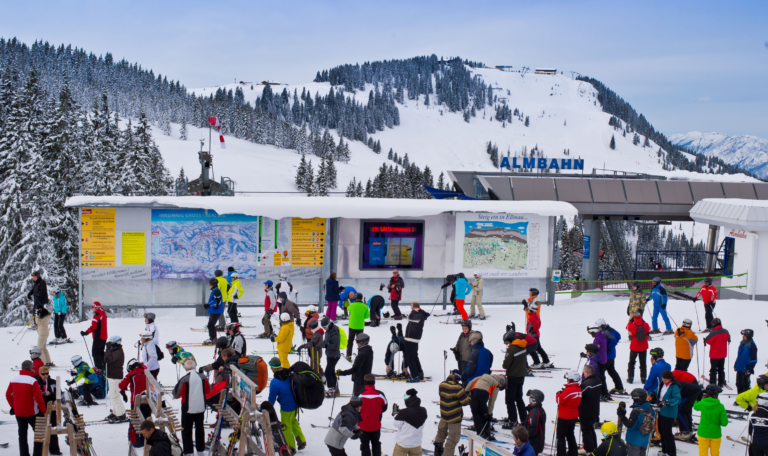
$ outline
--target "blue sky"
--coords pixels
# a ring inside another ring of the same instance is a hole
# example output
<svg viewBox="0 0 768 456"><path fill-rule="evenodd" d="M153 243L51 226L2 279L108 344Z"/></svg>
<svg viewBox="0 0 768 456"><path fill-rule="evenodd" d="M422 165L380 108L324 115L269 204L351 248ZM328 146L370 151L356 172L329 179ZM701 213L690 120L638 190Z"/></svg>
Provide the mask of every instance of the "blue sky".
<svg viewBox="0 0 768 456"><path fill-rule="evenodd" d="M16 36L29 44L36 39L82 47L99 55L111 51L116 58L126 58L192 87L227 83L233 80L303 82L313 79L317 70L341 64L431 54L462 57L492 65L502 64L575 70L601 80L641 112L662 132L670 134L697 130L768 137L768 2L762 0L723 2L677 0L633 2L546 1L536 2L499 1L339 2L308 1L236 2L161 1L147 2L44 1L4 3L0 21L0 34L5 37Z"/></svg>

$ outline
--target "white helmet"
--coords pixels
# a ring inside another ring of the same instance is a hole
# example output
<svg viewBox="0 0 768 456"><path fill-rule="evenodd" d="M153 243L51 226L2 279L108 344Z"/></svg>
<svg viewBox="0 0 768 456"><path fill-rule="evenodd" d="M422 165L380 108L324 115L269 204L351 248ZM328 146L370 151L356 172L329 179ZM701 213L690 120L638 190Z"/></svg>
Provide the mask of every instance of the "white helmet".
<svg viewBox="0 0 768 456"><path fill-rule="evenodd" d="M71 361L74 366L78 366L83 362L82 357L78 355L74 355L71 359Z"/></svg>
<svg viewBox="0 0 768 456"><path fill-rule="evenodd" d="M568 380L570 382L578 382L581 380L581 376L578 372L574 371L569 371L565 373L564 378Z"/></svg>
<svg viewBox="0 0 768 456"><path fill-rule="evenodd" d="M533 312L539 311L538 310L538 305L535 303L533 303L529 305L529 310Z"/></svg>
<svg viewBox="0 0 768 456"><path fill-rule="evenodd" d="M153 332L151 331L143 331L140 335L141 338L144 339L152 340L154 336Z"/></svg>
<svg viewBox="0 0 768 456"><path fill-rule="evenodd" d="M401 350L398 343L396 342L391 342L389 346L389 350L391 355L393 355Z"/></svg>
<svg viewBox="0 0 768 456"><path fill-rule="evenodd" d="M599 329L600 328L607 325L604 319L602 318L600 318L595 321L595 327L596 325Z"/></svg>
<svg viewBox="0 0 768 456"><path fill-rule="evenodd" d="M291 316L289 313L285 313L285 312L281 314L280 319L281 321L286 322L290 321L291 320Z"/></svg>
<svg viewBox="0 0 768 456"><path fill-rule="evenodd" d="M118 335L114 336L111 336L107 341L107 342L112 344L121 345L122 341L121 336L116 336Z"/></svg>
<svg viewBox="0 0 768 456"><path fill-rule="evenodd" d="M280 273L278 276L279 280L283 281L286 280L286 277L284 273Z"/></svg>
<svg viewBox="0 0 768 456"><path fill-rule="evenodd" d="M691 328L692 324L692 320L687 318L682 321L682 326L687 328Z"/></svg>
<svg viewBox="0 0 768 456"><path fill-rule="evenodd" d="M761 392L757 397L757 404L760 406L764 407L768 407L768 392Z"/></svg>
<svg viewBox="0 0 768 456"><path fill-rule="evenodd" d="M235 279L239 278L239 274L237 272L234 272L231 274L231 278Z"/></svg>
<svg viewBox="0 0 768 456"><path fill-rule="evenodd" d="M314 305L309 305L307 308L306 312L310 312L313 313L317 312L317 307Z"/></svg>
<svg viewBox="0 0 768 456"><path fill-rule="evenodd" d="M35 347L31 349L30 348L29 354L30 352L30 358L34 360L35 359L37 359L41 357L42 353L41 349Z"/></svg>
<svg viewBox="0 0 768 456"><path fill-rule="evenodd" d="M54 285L52 288L52 292L55 294L59 293L61 290L61 289L58 285Z"/></svg>
<svg viewBox="0 0 768 456"><path fill-rule="evenodd" d="M481 275L480 271L476 270L473 273L474 276L480 277Z"/></svg>

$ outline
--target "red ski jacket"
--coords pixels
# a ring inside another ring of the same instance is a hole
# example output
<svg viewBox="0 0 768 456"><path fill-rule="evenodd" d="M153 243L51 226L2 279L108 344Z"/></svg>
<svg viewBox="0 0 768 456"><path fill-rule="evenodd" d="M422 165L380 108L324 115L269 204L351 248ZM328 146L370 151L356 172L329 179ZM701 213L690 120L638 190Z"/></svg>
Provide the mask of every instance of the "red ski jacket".
<svg viewBox="0 0 768 456"><path fill-rule="evenodd" d="M579 416L579 407L582 396L582 391L578 382L570 382L566 384L561 392L556 394L556 401L558 405L558 409L557 414L558 418L569 419L577 419Z"/></svg>
<svg viewBox="0 0 768 456"><path fill-rule="evenodd" d="M649 346L648 341L648 335L650 331L650 325L642 320L642 316L635 316L631 322L629 322L626 328L630 335L630 351L647 351ZM640 337L644 340L638 340L637 332L640 328L644 328L644 337Z"/></svg>
<svg viewBox="0 0 768 456"><path fill-rule="evenodd" d="M696 382L696 377L692 374L686 371L679 370L675 370L672 372L675 379L679 382L684 382L691 383Z"/></svg>
<svg viewBox="0 0 768 456"><path fill-rule="evenodd" d="M540 337L540 331L541 323L540 316L536 313L532 312L528 312L528 315L526 332L531 335L537 338Z"/></svg>
<svg viewBox="0 0 768 456"><path fill-rule="evenodd" d="M728 352L728 345L731 341L729 332L720 325L714 326L709 334L704 340L704 344L710 345L710 351L709 355L710 359L726 359Z"/></svg>
<svg viewBox="0 0 768 456"><path fill-rule="evenodd" d="M132 408L135 401L135 397L146 390L145 366L143 364L128 373L125 377L119 384L120 392L124 392L130 385L131 392L130 401Z"/></svg>
<svg viewBox="0 0 768 456"><path fill-rule="evenodd" d="M706 304L707 303L716 301L717 297L717 290L714 286L710 285L703 285L700 289L694 299L701 297L702 301Z"/></svg>
<svg viewBox="0 0 768 456"><path fill-rule="evenodd" d="M359 395L363 402L360 414L361 420L358 424L361 430L366 432L377 431L381 430L381 420L383 413L388 409L388 403L385 395L380 391L376 390L373 385L366 385L364 392Z"/></svg>
<svg viewBox="0 0 768 456"><path fill-rule="evenodd" d="M46 414L46 408L42 393L33 372L28 370L21 370L17 376L12 379L6 392L6 398L8 402L13 409L15 415L19 417L29 417L37 415L39 413Z"/></svg>
<svg viewBox="0 0 768 456"><path fill-rule="evenodd" d="M33 367L35 376L39 376L39 369L44 366L44 361L40 358L36 358L38 359L33 360Z"/></svg>
<svg viewBox="0 0 768 456"><path fill-rule="evenodd" d="M86 332L91 334L93 339L98 338L105 341L108 339L107 324L107 317L106 313L102 307L95 307L91 325ZM97 330L99 333L97 336Z"/></svg>

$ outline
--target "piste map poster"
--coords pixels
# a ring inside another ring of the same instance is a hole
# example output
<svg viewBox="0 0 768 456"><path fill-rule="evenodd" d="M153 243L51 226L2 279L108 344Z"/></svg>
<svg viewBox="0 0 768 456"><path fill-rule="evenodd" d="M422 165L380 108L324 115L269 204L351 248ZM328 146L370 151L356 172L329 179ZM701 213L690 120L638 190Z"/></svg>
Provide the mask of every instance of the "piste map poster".
<svg viewBox="0 0 768 456"><path fill-rule="evenodd" d="M545 275L546 261L539 256L546 250L546 238L539 239L547 225L547 221L545 217L511 214L479 213L458 213L456 223L456 268L470 278L474 271L481 271L484 278L503 277L541 277ZM545 243L540 248L540 242Z"/></svg>

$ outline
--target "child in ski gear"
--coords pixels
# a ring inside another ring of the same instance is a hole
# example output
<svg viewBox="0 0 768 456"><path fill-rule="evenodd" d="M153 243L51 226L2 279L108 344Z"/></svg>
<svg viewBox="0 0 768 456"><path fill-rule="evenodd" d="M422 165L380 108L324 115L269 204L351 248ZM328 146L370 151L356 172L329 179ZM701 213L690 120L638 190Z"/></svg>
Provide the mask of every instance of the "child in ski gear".
<svg viewBox="0 0 768 456"><path fill-rule="evenodd" d="M563 388L556 394L557 412L556 435L556 450L558 455L566 455L566 441L567 443L567 455L574 456L577 454L578 449L574 432L579 415L579 408L582 398L582 392L579 383L581 377L579 373L575 371L569 371L563 376L567 381Z"/></svg>
<svg viewBox="0 0 768 456"><path fill-rule="evenodd" d="M764 374L757 377L755 386L748 390L736 396L736 403L743 408L748 410L753 408L757 401L758 395L768 390L768 374Z"/></svg>
<svg viewBox="0 0 768 456"><path fill-rule="evenodd" d="M749 421L750 451L750 455L757 456L763 456L768 454L768 393L762 392L757 397L757 402L754 408L754 412L750 417Z"/></svg>
<svg viewBox="0 0 768 456"><path fill-rule="evenodd" d="M539 301L526 306L527 307L526 318L526 333L536 339L537 347L535 353L531 353L533 364L533 368L553 367L553 364L551 363L547 354L543 348L540 341L540 326L541 328L540 311L541 305ZM539 361L539 355L541 355L542 362Z"/></svg>
<svg viewBox="0 0 768 456"><path fill-rule="evenodd" d="M393 274L386 287L390 295L391 307L394 314L393 318L396 320L402 320L402 315L399 309L399 303L402 298L402 291L404 287L404 279L399 275L399 271L396 269L391 273Z"/></svg>
<svg viewBox="0 0 768 456"><path fill-rule="evenodd" d="M704 304L706 328L705 332L709 332L713 327L714 312L713 312L716 305L717 295L717 289L712 284L712 278L706 277L704 283L694 298L694 306L700 296Z"/></svg>
<svg viewBox="0 0 768 456"><path fill-rule="evenodd" d="M466 383L469 383L480 376L490 373L493 362L493 354L484 346L482 332L476 331L469 336L469 340L472 350L467 362L467 366L462 378L466 378Z"/></svg>
<svg viewBox="0 0 768 456"><path fill-rule="evenodd" d="M591 454L591 456L626 456L628 452L624 441L622 441L616 424L612 422L605 422L601 427L601 433L603 437L601 444Z"/></svg>
<svg viewBox="0 0 768 456"><path fill-rule="evenodd" d="M326 363L325 372L328 389L326 394L331 397L338 394L338 390L336 372L336 366L341 356L340 345L340 334L335 322L330 319L327 315L321 321L321 325L325 333L323 342L326 353Z"/></svg>
<svg viewBox="0 0 768 456"><path fill-rule="evenodd" d="M526 348L527 344L526 340L518 338L514 331L508 331L504 337L504 341L507 346L506 352L502 367L507 371L505 372L507 379L505 397L505 401L508 417L508 422L503 427L512 429L514 423L525 423L527 420L526 404L523 398L523 392L525 377L527 373L526 356ZM517 419L519 414L519 422Z"/></svg>
<svg viewBox="0 0 768 456"><path fill-rule="evenodd" d="M247 342L244 335L241 332L241 326L239 322L234 322L227 325L226 332L229 337L229 347L233 348L236 353L238 358L247 355Z"/></svg>
<svg viewBox="0 0 768 456"><path fill-rule="evenodd" d="M394 424L397 431L395 438L396 444L394 449L393 456L417 456L422 454L422 449L421 444L423 436L424 425L427 418L427 412L425 408L421 406L421 401L415 389L408 389L404 395L405 407L396 412L393 408Z"/></svg>
<svg viewBox="0 0 768 456"><path fill-rule="evenodd" d="M344 448L346 441L350 438L354 440L360 438L362 432L357 424L361 421L361 416L360 412L363 404L361 397L353 396L348 403L342 406L340 411L330 427L324 441L332 456L346 456L347 454Z"/></svg>
<svg viewBox="0 0 768 456"><path fill-rule="evenodd" d="M92 305L93 315L90 327L85 331L81 331L81 335L84 336L91 334L93 339L92 350L93 361L97 369L104 370L104 354L106 342L108 338L107 321L107 315L102 307L100 302L94 301Z"/></svg>
<svg viewBox="0 0 768 456"><path fill-rule="evenodd" d="M325 290L325 298L327 305L326 316L330 318L332 321L336 321L336 315L337 307L341 298L341 293L338 280L336 278L336 272L331 272L329 277L326 281Z"/></svg>
<svg viewBox="0 0 768 456"><path fill-rule="evenodd" d="M396 328L390 325L390 330L392 337L385 354L385 361L386 367L385 369L387 376L395 376L399 367L403 372L401 373L405 374L406 369L403 368L405 362L401 362L401 366L395 366L395 360L397 352L403 352L405 348L405 339L402 330L402 326L399 322Z"/></svg>
<svg viewBox="0 0 768 456"><path fill-rule="evenodd" d="M652 325L653 329L650 334L658 334L662 332L658 329L658 319L660 313L661 315L666 329L663 334L673 334L671 327L670 321L667 315L666 306L667 308L668 298L666 290L661 284L661 279L658 277L654 277L653 282L653 287L649 296L646 300L647 301L653 300L653 308Z"/></svg>
<svg viewBox="0 0 768 456"><path fill-rule="evenodd" d="M176 383L173 392L173 397L177 399L181 398L181 417L183 450L185 455L193 454L193 425L195 431L194 436L195 448L199 454L205 451L205 414L206 408L205 397L210 391L210 386L206 376L195 371L196 365L194 360L189 359L184 362L185 375Z"/></svg>
<svg viewBox="0 0 768 456"><path fill-rule="evenodd" d="M462 273L457 274L457 280L453 283L456 290L456 297L455 301L456 307L461 315L462 320L467 320L469 316L464 308L465 298L466 300L466 295L471 293L472 289L465 277L466 276Z"/></svg>
<svg viewBox="0 0 768 456"><path fill-rule="evenodd" d="M528 417L525 426L528 432L529 437L529 441L537 454L543 453L545 447L547 416L542 404L545 398L544 393L534 388L526 393L529 403L527 407Z"/></svg>
<svg viewBox="0 0 768 456"><path fill-rule="evenodd" d="M671 371L671 366L663 359L664 355L663 349L657 347L650 351L652 365L649 376L643 387L645 390L652 393L658 389L659 384L661 381L661 376L664 371Z"/></svg>
<svg viewBox="0 0 768 456"><path fill-rule="evenodd" d="M699 456L707 456L710 452L714 456L718 455L720 447L722 435L722 428L728 425L729 422L726 410L723 404L719 401L718 396L722 389L716 385L710 383L705 390L702 399L694 404L694 409L701 413L701 417L697 431L699 450ZM751 430L752 421L750 418L750 432Z"/></svg>
<svg viewBox="0 0 768 456"><path fill-rule="evenodd" d="M310 321L319 321L320 316L315 305L310 305L307 309L304 314L305 318L302 328L302 337L305 342L312 338L313 332L309 326Z"/></svg>
<svg viewBox="0 0 768 456"><path fill-rule="evenodd" d="M698 340L698 338L691 329L692 324L692 320L685 318L682 323L682 326L675 331L676 361L675 370L680 370L687 371L694 353L694 348Z"/></svg>
<svg viewBox="0 0 768 456"><path fill-rule="evenodd" d="M239 274L235 271L229 271L230 281L230 285L228 299L229 304L228 313L230 317L230 321L233 323L239 323L237 306L239 299L242 299L244 295L244 290L239 279ZM233 269L235 268L229 267Z"/></svg>
<svg viewBox="0 0 768 456"><path fill-rule="evenodd" d="M265 288L265 313L262 319L264 330L262 337L267 338L272 335L273 331L271 320L271 316L276 313L278 313L278 304L277 297L273 288L273 283L270 279L264 282Z"/></svg>
<svg viewBox="0 0 768 456"><path fill-rule="evenodd" d="M383 414L388 408L388 403L385 394L375 388L375 377L372 373L364 375L365 389L359 396L362 401L362 407L360 411L360 420L358 425L361 432L360 441L360 447L362 456L381 456L381 444L380 440L381 428L381 421Z"/></svg>
<svg viewBox="0 0 768 456"><path fill-rule="evenodd" d="M72 357L71 361L76 371L71 371L71 374L76 378L66 381L67 385L71 385L82 379L83 381L82 389L83 393L83 399L82 404L88 406L97 404L93 399L90 392L91 386L97 382L98 378L93 368L83 361L81 356L77 355Z"/></svg>
<svg viewBox="0 0 768 456"><path fill-rule="evenodd" d="M125 361L125 357L122 345L122 340L120 336L113 336L107 341L105 355L106 373L109 396L112 406L112 413L106 418L109 420L118 421L122 421L126 420L125 412L126 412L124 404L119 395L119 384L123 377L123 366Z"/></svg>
<svg viewBox="0 0 768 456"><path fill-rule="evenodd" d="M626 328L629 334L630 340L630 357L628 365L628 374L627 383L632 384L634 380L634 372L636 361L639 358L641 382L645 384L646 378L646 362L648 346L648 335L650 331L650 327L647 323L643 321L642 316L638 311L634 313L633 320L628 323Z"/></svg>
<svg viewBox="0 0 768 456"><path fill-rule="evenodd" d="M58 286L54 286L53 290L54 326L55 341L62 343L68 339L64 326L64 323L66 319L67 309L67 303L65 295Z"/></svg>
<svg viewBox="0 0 768 456"><path fill-rule="evenodd" d="M592 365L585 365L583 369L582 378L580 385L581 393L581 400L578 407L578 416L584 444L584 449L588 454L597 448L597 437L595 431L594 425L599 422L601 394L601 381Z"/></svg>
<svg viewBox="0 0 768 456"><path fill-rule="evenodd" d="M631 392L631 396L633 403L630 408L631 412L628 419L626 415L626 410L622 403L618 406L617 412L620 422L627 429L626 438L627 453L631 456L645 456L651 437L653 427L653 423L646 423L646 418L651 421L655 421L656 413L651 407L650 403L647 399L647 392L641 388L636 388Z"/></svg>
<svg viewBox="0 0 768 456"><path fill-rule="evenodd" d="M491 420L495 402L499 391L506 389L506 376L502 375L497 375L485 374L468 382L464 390L470 393L470 407L476 433L480 436L487 439L491 436Z"/></svg>
<svg viewBox="0 0 768 456"><path fill-rule="evenodd" d="M209 337L208 342L212 345L215 341L217 336L216 331L216 327L219 317L223 312L223 296L222 292L219 288L219 282L215 277L208 280L210 292L208 302L204 306L208 313L209 318L207 326Z"/></svg>
<svg viewBox="0 0 768 456"><path fill-rule="evenodd" d="M456 446L460 440L461 434L461 423L463 416L463 407L470 404L470 398L460 384L461 376L458 370L453 370L448 376L446 380L439 385L440 408L440 420L434 441L435 449L435 456L443 454L449 455L454 455Z"/></svg>
<svg viewBox="0 0 768 456"><path fill-rule="evenodd" d="M676 451L675 439L672 429L678 414L681 397L680 388L671 371L666 369L661 375L661 379L656 390L652 394L656 399L660 408L658 420L658 426L661 442L662 451L664 454L675 455Z"/></svg>
<svg viewBox="0 0 768 456"><path fill-rule="evenodd" d="M738 354L734 366L736 373L736 385L738 394L747 391L750 387L750 376L754 374L754 370L757 360L757 346L753 340L754 331L750 329L741 330L742 339L738 349Z"/></svg>
<svg viewBox="0 0 768 456"><path fill-rule="evenodd" d="M130 387L131 396L130 399L130 404L131 408L134 408L135 398L137 395L143 393L146 389L145 366L135 359L130 359L127 364L127 374L123 380L118 385L124 403L129 401L125 391ZM143 415L148 417L151 413L150 407L146 404L142 404L141 408Z"/></svg>
<svg viewBox="0 0 768 456"><path fill-rule="evenodd" d="M597 376L601 381L601 395L603 400L610 400L605 373L607 368L607 354L608 336L602 329L607 326L604 319L601 318L596 320L595 325L591 327L588 327L588 333L593 336L593 343L598 349L595 359L598 366Z"/></svg>
<svg viewBox="0 0 768 456"><path fill-rule="evenodd" d="M324 372L321 366L322 354L322 350L324 343L324 336L325 332L320 325L318 320L311 320L308 326L308 328L311 332L308 342L300 347L307 350L309 356L311 369L319 375L324 375Z"/></svg>
<svg viewBox="0 0 768 456"><path fill-rule="evenodd" d="M709 355L710 359L710 369L709 382L723 388L726 384L726 380L724 367L726 358L728 353L728 346L731 340L729 332L723 328L719 318L715 318L712 322L713 326L711 331L704 340L704 345L710 345Z"/></svg>
<svg viewBox="0 0 768 456"><path fill-rule="evenodd" d="M49 326L51 313L44 307L36 308L35 322L37 326L37 331L38 335L37 346L41 351L41 358L45 365L52 366L50 355L47 348L48 338L50 333Z"/></svg>
<svg viewBox="0 0 768 456"><path fill-rule="evenodd" d="M188 359L195 359L194 355L189 352L185 350L174 341L169 341L166 345L167 350L171 356L171 361L174 365L178 363L182 365Z"/></svg>
<svg viewBox="0 0 768 456"><path fill-rule="evenodd" d="M372 373L372 368L374 355L372 347L369 344L370 338L366 333L361 333L356 336L355 342L358 348L358 353L350 369L337 371L337 376L342 376L351 375L354 383L353 390L353 395L358 396L364 391L365 384L364 375Z"/></svg>
<svg viewBox="0 0 768 456"><path fill-rule="evenodd" d="M472 346L469 339L471 334L475 332L472 329L472 324L471 320L464 320L461 325L462 331L458 338L455 346L451 349L457 361L460 373L466 372L466 367L470 356L472 352Z"/></svg>
<svg viewBox="0 0 768 456"><path fill-rule="evenodd" d="M280 405L280 420L284 426L283 433L291 451L295 453L297 448L302 450L306 445L306 440L297 419L298 408L293 395L290 382L290 372L289 368L285 368L282 360L274 357L268 362L274 377L270 383L269 396L268 401L274 405L277 401Z"/></svg>
<svg viewBox="0 0 768 456"><path fill-rule="evenodd" d="M282 367L288 369L291 365L288 360L288 355L292 348L292 343L294 332L294 323L291 318L290 314L285 312L280 315L281 324L279 332L277 335L272 334L271 341L277 343L278 356L282 363Z"/></svg>
<svg viewBox="0 0 768 456"><path fill-rule="evenodd" d="M355 340L356 336L364 332L365 326L365 320L370 318L370 314L368 306L363 301L363 295L360 293L356 293L355 300L348 308L349 314L349 340ZM353 344L348 344L346 354L347 358L351 358L353 348Z"/></svg>
<svg viewBox="0 0 768 456"><path fill-rule="evenodd" d="M477 305L480 320L485 320L485 313L482 304L484 281L479 271L474 271L474 280L471 285L472 289L470 309L470 318L475 318L475 306Z"/></svg>
<svg viewBox="0 0 768 456"><path fill-rule="evenodd" d="M356 289L350 286L346 287L340 287L341 293L341 301L339 305L340 309L343 310L344 314L343 316L337 316L338 319L349 319L348 311L348 307L355 301L355 297L357 293Z"/></svg>
<svg viewBox="0 0 768 456"><path fill-rule="evenodd" d="M32 427L34 435L36 416L46 413L46 405L40 388L35 380L35 376L32 370L32 361L26 360L21 363L21 370L9 383L6 393L6 400L11 407L10 414L15 416L18 426L18 437L20 454L29 456L29 450L27 434L28 427ZM34 442L34 456L42 455L43 442Z"/></svg>
<svg viewBox="0 0 768 456"><path fill-rule="evenodd" d="M41 358L41 350L36 347L29 350L30 358L33 364L33 369L35 376L39 375L39 369L45 365Z"/></svg>
<svg viewBox="0 0 768 456"><path fill-rule="evenodd" d="M536 452L535 451L529 442L529 437L528 432L526 428L521 426L517 426L512 430L512 434L515 445L513 452L514 456L535 456Z"/></svg>
<svg viewBox="0 0 768 456"><path fill-rule="evenodd" d="M635 281L632 285L632 290L630 293L630 298L629 303L627 309L627 314L631 323L635 314L636 313L643 315L646 306L647 300L642 289L639 281Z"/></svg>
<svg viewBox="0 0 768 456"><path fill-rule="evenodd" d="M422 337L424 324L430 314L421 309L419 303L413 302L411 305L411 311L408 317L408 323L406 327L404 340L405 344L404 357L406 366L411 377L408 381L413 383L424 379L423 371L418 354L419 348L419 343Z"/></svg>

